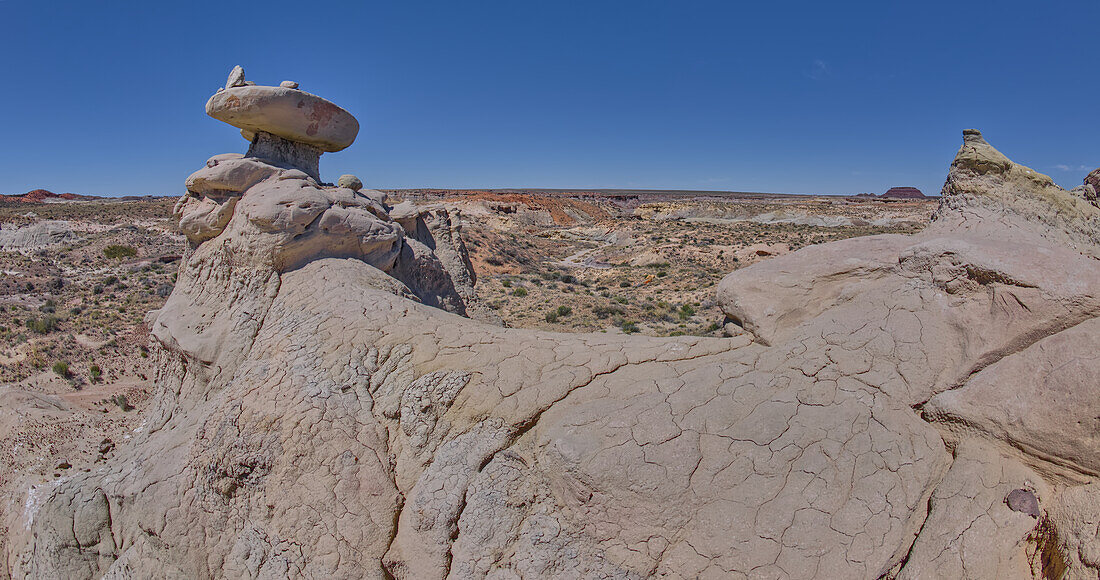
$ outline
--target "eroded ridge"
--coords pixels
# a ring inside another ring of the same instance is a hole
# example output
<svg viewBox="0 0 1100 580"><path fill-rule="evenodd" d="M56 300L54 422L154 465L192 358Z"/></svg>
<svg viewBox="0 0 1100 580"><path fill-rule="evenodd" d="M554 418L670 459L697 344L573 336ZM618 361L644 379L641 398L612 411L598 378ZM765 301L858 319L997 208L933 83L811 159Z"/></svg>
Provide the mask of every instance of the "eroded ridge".
<svg viewBox="0 0 1100 580"><path fill-rule="evenodd" d="M293 132L265 131L262 105L247 127L274 136L247 156L217 156L191 178L177 213L193 245L168 304L152 316L158 394L144 427L101 468L29 492L4 547L11 577L364 578L788 578L1051 577L1097 573L1095 402L1100 265L1076 239L1093 222L1086 208L1067 229L1026 212L1073 197L1039 178L1005 184L1014 167L968 140L955 161L936 222L917 236L874 236L812 247L736 271L718 289L725 312L747 332L729 339L563 334L504 328L469 319L478 312L457 216L389 202L351 178L332 188L298 166ZM249 86L236 70L223 91ZM279 159L260 157L279 144ZM1002 217L1019 215L1007 232ZM1031 222L1049 229L1030 236Z"/></svg>

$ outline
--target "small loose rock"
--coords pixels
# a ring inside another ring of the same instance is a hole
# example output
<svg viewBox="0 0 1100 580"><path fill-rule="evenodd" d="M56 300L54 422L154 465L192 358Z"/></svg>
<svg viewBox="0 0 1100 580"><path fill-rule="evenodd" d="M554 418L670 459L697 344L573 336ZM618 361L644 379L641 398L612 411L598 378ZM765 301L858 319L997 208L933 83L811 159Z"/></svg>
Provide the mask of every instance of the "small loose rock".
<svg viewBox="0 0 1100 580"><path fill-rule="evenodd" d="M1014 511L1028 514L1036 518L1040 515L1038 501L1033 492L1023 489L1013 489L1004 500L1008 507Z"/></svg>

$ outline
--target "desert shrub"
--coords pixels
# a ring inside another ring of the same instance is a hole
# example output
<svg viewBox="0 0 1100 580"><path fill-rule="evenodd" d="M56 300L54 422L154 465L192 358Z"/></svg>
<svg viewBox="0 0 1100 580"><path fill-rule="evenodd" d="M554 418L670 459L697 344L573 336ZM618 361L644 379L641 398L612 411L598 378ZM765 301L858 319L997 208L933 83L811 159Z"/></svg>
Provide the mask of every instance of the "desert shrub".
<svg viewBox="0 0 1100 580"><path fill-rule="evenodd" d="M27 356L26 361L32 368L39 369L43 369L48 365L47 361L46 354L37 348L34 348Z"/></svg>
<svg viewBox="0 0 1100 580"><path fill-rule="evenodd" d="M572 312L572 307L565 305L560 305L556 310L558 316L569 316Z"/></svg>
<svg viewBox="0 0 1100 580"><path fill-rule="evenodd" d="M518 287L513 290L512 295L518 297L524 297L528 295L528 291L524 288Z"/></svg>
<svg viewBox="0 0 1100 580"><path fill-rule="evenodd" d="M561 276L561 280L563 283L570 284L575 284L576 282L576 278L572 275L567 275L569 274Z"/></svg>
<svg viewBox="0 0 1100 580"><path fill-rule="evenodd" d="M114 395L110 398L110 402L118 406L118 407L125 412L134 409L128 402L128 400L125 394L118 394Z"/></svg>
<svg viewBox="0 0 1100 580"><path fill-rule="evenodd" d="M95 295L102 294L104 291L104 287L101 285L95 285L93 288L93 294L97 294Z"/></svg>
<svg viewBox="0 0 1100 580"><path fill-rule="evenodd" d="M38 309L40 312L52 314L56 312L56 303L53 299L49 299Z"/></svg>
<svg viewBox="0 0 1100 580"><path fill-rule="evenodd" d="M164 298L170 295L174 288L174 286L170 284L162 284L157 287L156 292L157 296Z"/></svg>
<svg viewBox="0 0 1100 580"><path fill-rule="evenodd" d="M508 288L512 287L512 281L509 279L504 279L501 283L503 287Z"/></svg>
<svg viewBox="0 0 1100 580"><path fill-rule="evenodd" d="M46 334L56 329L60 321L58 317L52 314L48 314L40 318L28 318L26 321L26 325L28 329L39 334Z"/></svg>
<svg viewBox="0 0 1100 580"><path fill-rule="evenodd" d="M103 280L103 286L109 286L114 285L119 283L119 279L116 275L111 275Z"/></svg>
<svg viewBox="0 0 1100 580"><path fill-rule="evenodd" d="M685 304L680 307L678 314L681 320L686 320L692 317L696 312L692 306L688 304Z"/></svg>
<svg viewBox="0 0 1100 580"><path fill-rule="evenodd" d="M92 364L89 368L89 375L90 379L94 382L98 381L102 376L102 371L100 367L96 364Z"/></svg>
<svg viewBox="0 0 1100 580"><path fill-rule="evenodd" d="M556 323L558 320L558 316L557 311L549 311L545 316L545 321L549 323Z"/></svg>
<svg viewBox="0 0 1100 580"><path fill-rule="evenodd" d="M627 288L631 287L631 283L626 280L624 280L620 282L619 287L622 288Z"/></svg>
<svg viewBox="0 0 1100 580"><path fill-rule="evenodd" d="M630 301L627 298L623 297L615 297L614 300L620 304L626 304Z"/></svg>
<svg viewBox="0 0 1100 580"><path fill-rule="evenodd" d="M669 336L683 336L685 333L681 330L676 330L669 333Z"/></svg>
<svg viewBox="0 0 1100 580"><path fill-rule="evenodd" d="M617 306L612 305L610 306L593 306L592 309L595 316L599 319L605 319L612 315L620 315L624 314L624 310Z"/></svg>
<svg viewBox="0 0 1100 580"><path fill-rule="evenodd" d="M118 245L110 245L103 249L103 254L109 259L118 259L136 256L137 252L136 249L130 246Z"/></svg>
<svg viewBox="0 0 1100 580"><path fill-rule="evenodd" d="M632 334L638 332L638 328L635 322L631 321L624 321L620 327L623 332L627 334Z"/></svg>
<svg viewBox="0 0 1100 580"><path fill-rule="evenodd" d="M70 373L69 368L67 363L63 361L58 361L53 364L52 369L54 373L63 378L67 378Z"/></svg>
<svg viewBox="0 0 1100 580"><path fill-rule="evenodd" d="M665 271L660 271L657 273L657 277L660 278L666 277L668 273Z"/></svg>
<svg viewBox="0 0 1100 580"><path fill-rule="evenodd" d="M712 322L706 329L706 332L714 332L721 328L720 324L716 322Z"/></svg>

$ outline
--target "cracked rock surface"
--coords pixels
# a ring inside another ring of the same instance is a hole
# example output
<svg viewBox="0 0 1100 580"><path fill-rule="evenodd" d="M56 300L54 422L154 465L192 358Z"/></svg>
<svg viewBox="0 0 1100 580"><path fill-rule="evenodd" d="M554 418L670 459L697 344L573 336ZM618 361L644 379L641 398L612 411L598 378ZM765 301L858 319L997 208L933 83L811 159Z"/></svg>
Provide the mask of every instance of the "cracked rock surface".
<svg viewBox="0 0 1100 580"><path fill-rule="evenodd" d="M670 578L977 578L1095 576L1100 568L1097 414L1100 264L1082 237L1096 215L1041 179L1006 182L1014 170L969 136L950 173L938 219L920 235L859 238L809 248L739 270L722 282L718 296L731 320L749 331L730 339L553 333L500 327L469 319L461 240L450 216L405 211L394 221L383 201L346 189L324 187L302 172L242 157L216 157L177 210L194 245L172 296L153 321L158 394L145 426L102 467L27 493L24 511L11 514L4 572L15 578ZM1052 221L1032 214L1037 200L1077 210ZM1038 508L1012 509L1033 497Z"/></svg>

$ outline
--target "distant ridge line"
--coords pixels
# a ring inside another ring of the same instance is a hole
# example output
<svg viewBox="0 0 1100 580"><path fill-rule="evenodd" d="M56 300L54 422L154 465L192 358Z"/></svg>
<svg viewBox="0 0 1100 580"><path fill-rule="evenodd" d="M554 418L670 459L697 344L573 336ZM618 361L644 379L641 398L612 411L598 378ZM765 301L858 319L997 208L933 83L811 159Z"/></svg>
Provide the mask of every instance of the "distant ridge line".
<svg viewBox="0 0 1100 580"><path fill-rule="evenodd" d="M438 192L467 193L482 192L508 194L539 193L545 194L627 196L642 195L689 197L723 197L768 198L790 197L799 198L829 197L842 198L857 198L857 194L831 194L756 192L751 192L716 190L685 190L641 189L557 188L464 188L460 189L444 188L397 188L381 190L394 193L410 192L417 193ZM925 199L935 199L939 196L925 196Z"/></svg>

